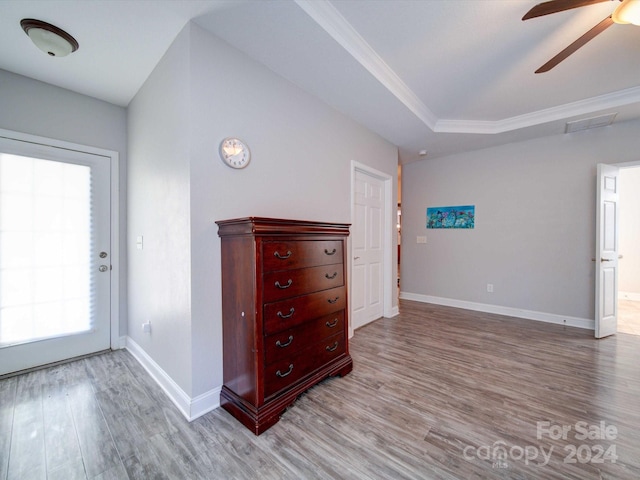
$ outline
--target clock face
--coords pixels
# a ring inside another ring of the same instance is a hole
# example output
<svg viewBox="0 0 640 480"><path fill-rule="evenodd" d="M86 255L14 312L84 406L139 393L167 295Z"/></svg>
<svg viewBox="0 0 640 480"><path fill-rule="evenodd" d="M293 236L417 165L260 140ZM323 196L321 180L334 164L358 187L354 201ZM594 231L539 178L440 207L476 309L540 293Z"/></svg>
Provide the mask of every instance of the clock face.
<svg viewBox="0 0 640 480"><path fill-rule="evenodd" d="M219 151L221 158L227 166L238 169L246 167L250 160L250 152L248 146L238 138L225 138L221 143Z"/></svg>

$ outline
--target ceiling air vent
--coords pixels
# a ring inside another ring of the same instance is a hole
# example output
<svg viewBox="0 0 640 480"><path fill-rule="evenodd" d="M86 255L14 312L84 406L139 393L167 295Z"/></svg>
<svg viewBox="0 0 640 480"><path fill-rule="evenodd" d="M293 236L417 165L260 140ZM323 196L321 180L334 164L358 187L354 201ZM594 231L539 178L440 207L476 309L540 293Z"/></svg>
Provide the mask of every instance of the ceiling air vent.
<svg viewBox="0 0 640 480"><path fill-rule="evenodd" d="M614 120L618 112L598 116L567 122L565 129L565 133L571 133L584 130L606 126L610 125Z"/></svg>

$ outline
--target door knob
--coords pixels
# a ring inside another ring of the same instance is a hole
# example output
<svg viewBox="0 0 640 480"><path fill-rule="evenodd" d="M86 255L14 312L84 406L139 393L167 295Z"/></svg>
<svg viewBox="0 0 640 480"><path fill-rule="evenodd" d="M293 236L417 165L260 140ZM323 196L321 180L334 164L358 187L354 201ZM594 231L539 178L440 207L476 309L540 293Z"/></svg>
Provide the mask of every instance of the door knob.
<svg viewBox="0 0 640 480"><path fill-rule="evenodd" d="M107 271L109 267L106 265L100 265L99 270L101 272L105 272Z"/></svg>
<svg viewBox="0 0 640 480"><path fill-rule="evenodd" d="M108 254L107 253L107 252L102 251L101 253L100 251L99 257L102 258L106 258Z"/></svg>

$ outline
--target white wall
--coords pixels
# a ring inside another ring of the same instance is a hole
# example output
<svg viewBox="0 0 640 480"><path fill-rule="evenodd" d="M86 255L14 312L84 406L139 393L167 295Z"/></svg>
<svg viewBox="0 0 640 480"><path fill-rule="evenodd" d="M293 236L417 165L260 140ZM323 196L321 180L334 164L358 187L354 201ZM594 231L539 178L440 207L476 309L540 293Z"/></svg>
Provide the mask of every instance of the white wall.
<svg viewBox="0 0 640 480"><path fill-rule="evenodd" d="M129 107L130 160L129 237L131 282L130 299L130 329L156 363L162 367L192 399L222 385L220 246L215 220L247 216L262 216L350 223L350 177L351 159L366 164L397 178L397 152L396 148L192 23L187 26ZM218 144L226 136L238 136L247 142L252 152L252 162L244 170L233 170L225 166L218 157ZM178 275L180 287L190 285L190 311L186 304L186 293L179 298L179 308L154 307ZM166 250L162 255L172 268L160 268L152 264L160 253L148 250L147 244ZM141 337L139 323L150 319L153 325L151 337ZM163 199L177 181L180 197L170 202ZM145 250L135 251L135 236L145 234ZM175 366L174 359L179 359L180 371Z"/></svg>
<svg viewBox="0 0 640 480"><path fill-rule="evenodd" d="M622 296L627 296L634 299L640 299L640 167L621 168L620 184L621 191L620 196L620 234L619 253L624 256L619 262L619 290Z"/></svg>
<svg viewBox="0 0 640 480"><path fill-rule="evenodd" d="M592 321L594 317L594 265L592 261L595 247L595 176L597 163L615 163L636 160L640 149L639 122L630 122L568 135L560 135L442 158L417 162L403 167L402 184L403 227L402 246L402 295L409 298L443 301L452 300L480 305L492 305ZM475 230L426 230L426 208L448 205L476 205ZM416 244L416 236L427 236L427 244ZM494 284L494 293L487 293L487 283Z"/></svg>
<svg viewBox="0 0 640 480"><path fill-rule="evenodd" d="M119 247L121 253L119 277L119 300L120 336L125 335L127 330L127 304L126 223L126 113L124 108L9 72L0 69L0 128L92 147L115 151L119 152L120 213L120 228L121 239Z"/></svg>
<svg viewBox="0 0 640 480"><path fill-rule="evenodd" d="M187 393L191 393L191 339L190 212L189 144L190 140L189 115L190 88L189 39L187 28L175 41L128 107L129 169L128 227L129 283L129 336ZM141 324L151 321L151 334L142 333ZM137 236L143 236L143 250L136 249Z"/></svg>

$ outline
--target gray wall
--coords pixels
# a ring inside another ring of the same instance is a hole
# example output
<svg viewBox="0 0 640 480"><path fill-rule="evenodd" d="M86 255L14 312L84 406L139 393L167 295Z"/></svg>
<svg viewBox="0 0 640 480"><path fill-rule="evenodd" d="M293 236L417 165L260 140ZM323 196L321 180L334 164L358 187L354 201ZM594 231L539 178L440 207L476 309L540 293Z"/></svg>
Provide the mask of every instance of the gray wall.
<svg viewBox="0 0 640 480"><path fill-rule="evenodd" d="M350 161L355 160L397 177L397 152L396 148L192 23L185 28L129 107L129 165L130 335L192 399L222 384L220 247L215 220L247 216L264 216L350 223ZM220 141L226 136L238 136L249 144L253 158L245 170L232 170L223 164L217 154ZM150 319L153 334L144 337L138 324ZM136 235L144 235L145 250L135 250Z"/></svg>
<svg viewBox="0 0 640 480"><path fill-rule="evenodd" d="M119 152L120 213L120 250L119 293L120 337L127 333L127 306L126 207L126 141L126 112L124 108L9 72L0 69L0 128Z"/></svg>
<svg viewBox="0 0 640 480"><path fill-rule="evenodd" d="M595 247L595 176L597 163L614 163L638 160L640 122L630 122L573 134L555 136L406 165L402 175L402 293L414 294L589 319L594 319L594 265L591 261ZM426 230L426 208L447 205L476 205L475 230ZM427 244L416 244L416 236L426 236ZM487 293L487 283L494 284L494 293Z"/></svg>
<svg viewBox="0 0 640 480"><path fill-rule="evenodd" d="M188 34L182 33L173 44L128 107L129 169L128 227L129 281L129 336L144 349L185 392L191 392L191 337L190 218L190 123L189 116L190 86L189 41ZM142 333L141 324L151 321L151 335ZM136 249L137 236L143 236L143 250Z"/></svg>

